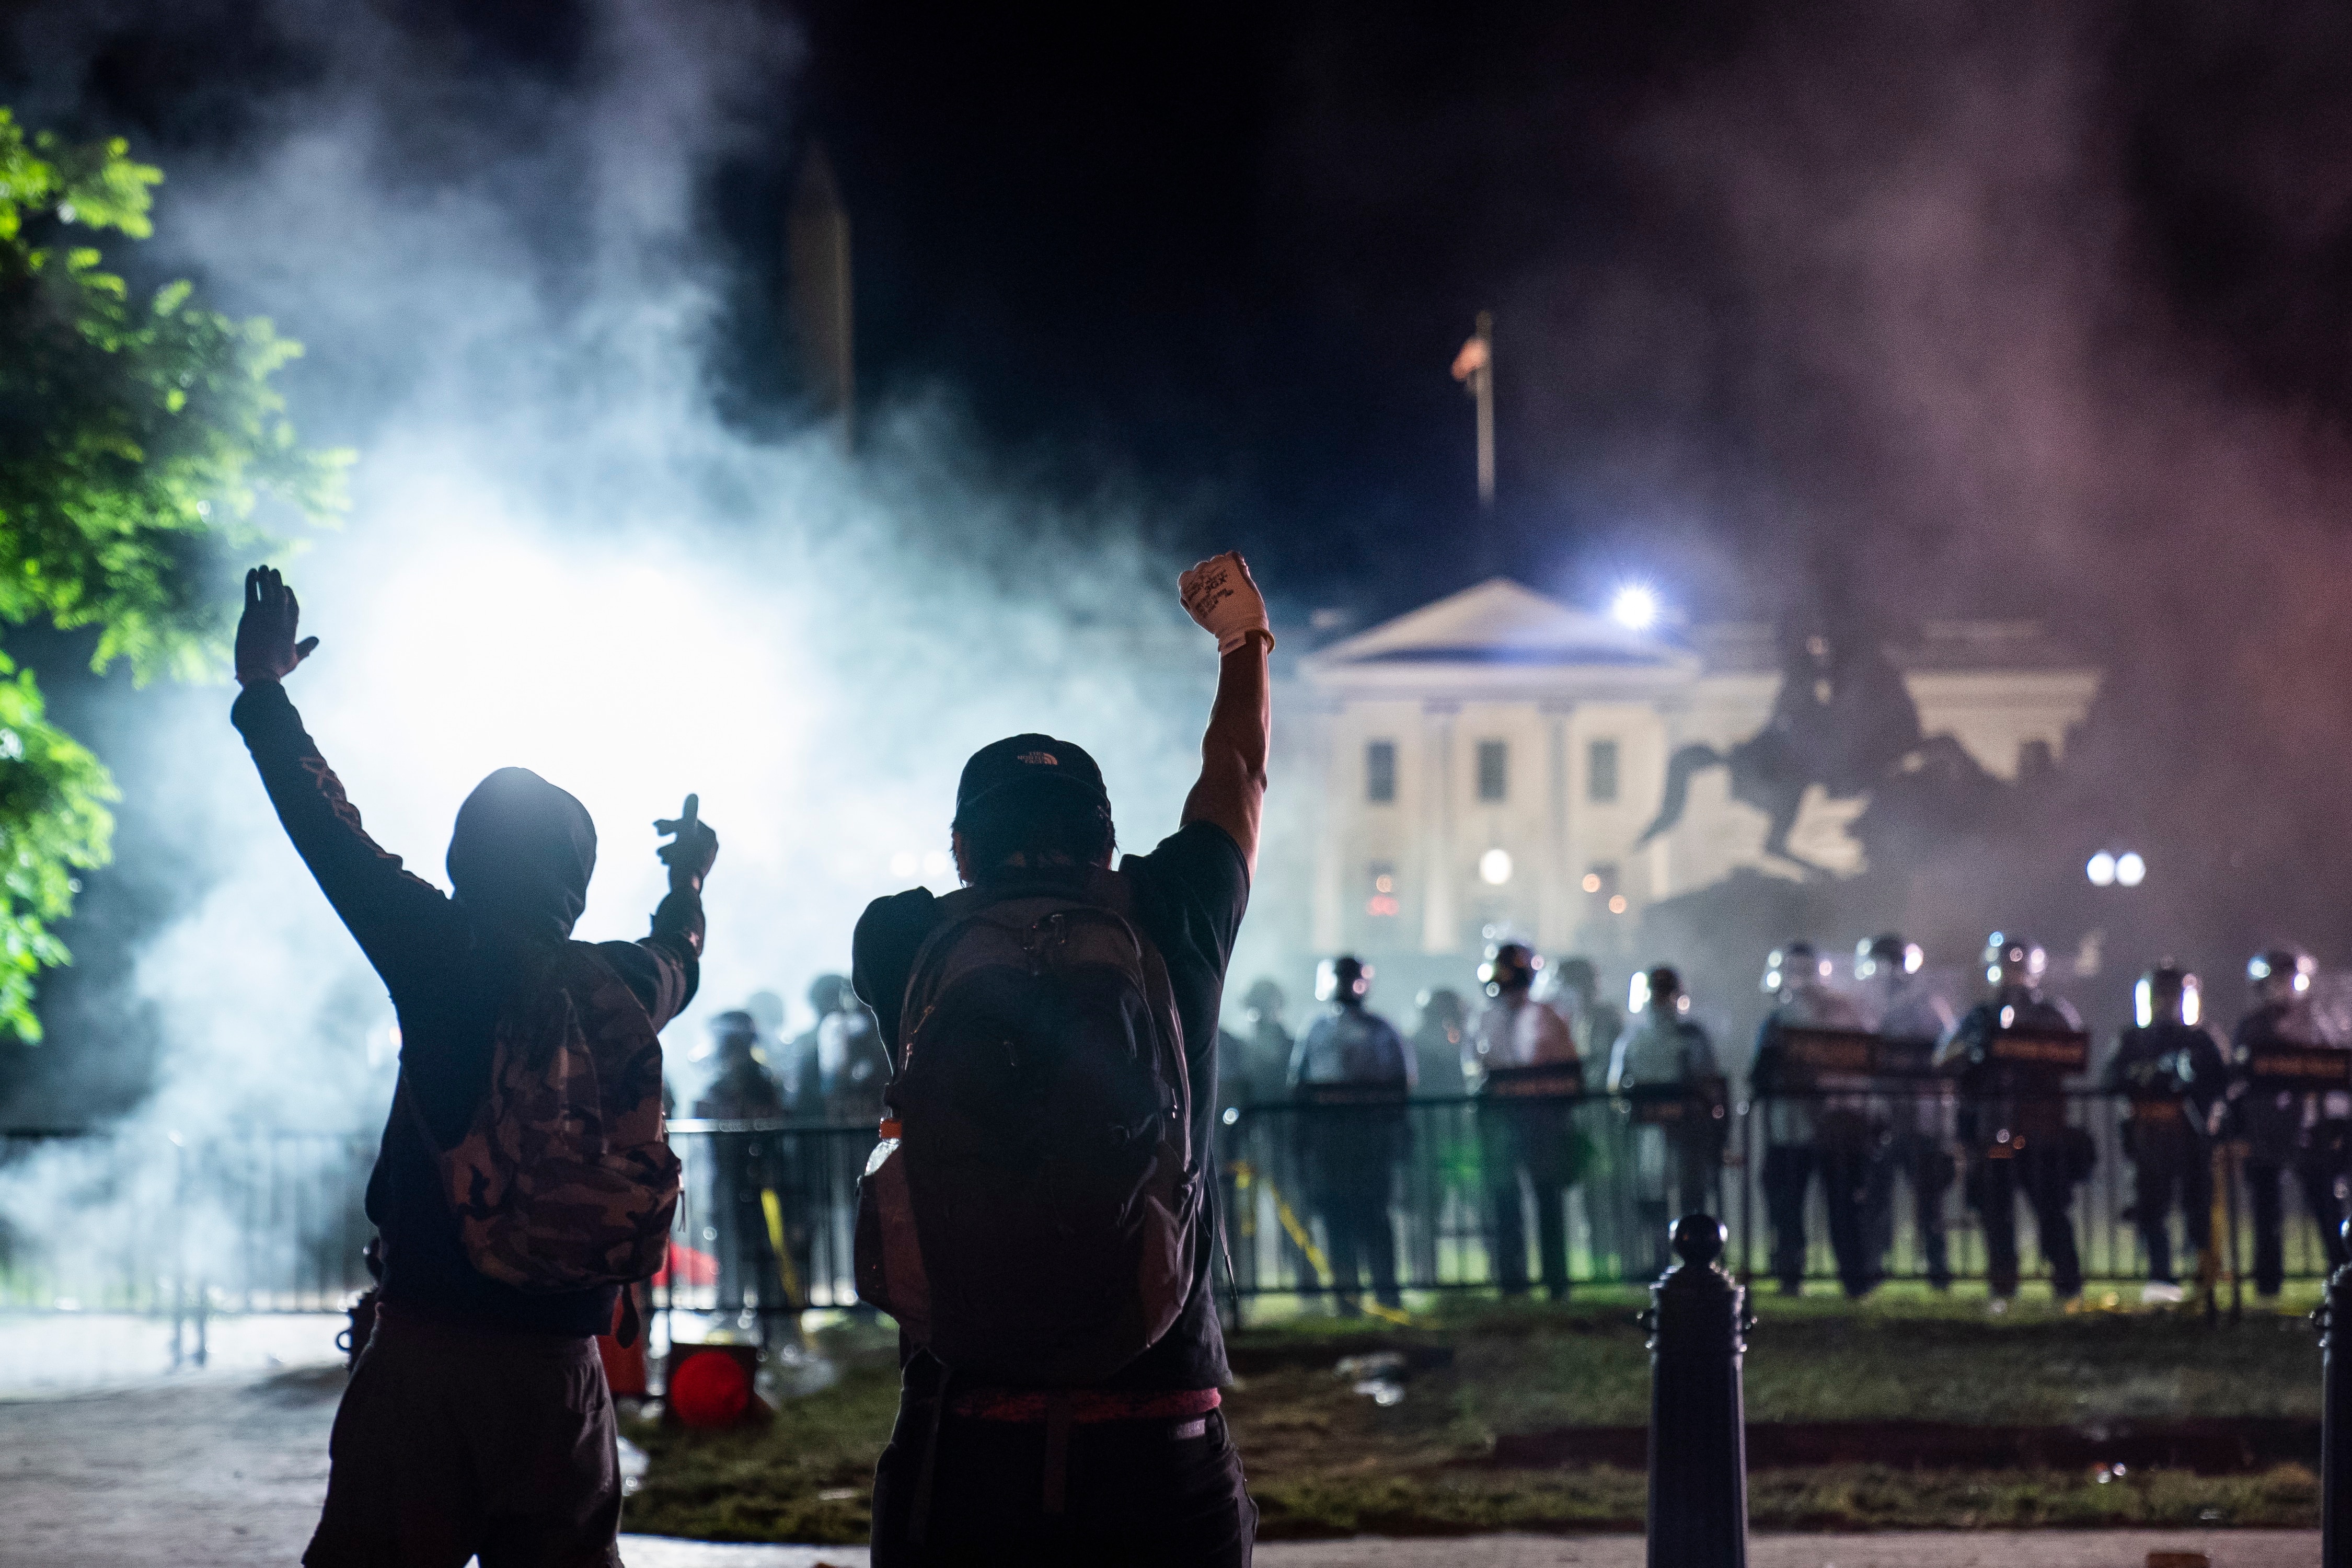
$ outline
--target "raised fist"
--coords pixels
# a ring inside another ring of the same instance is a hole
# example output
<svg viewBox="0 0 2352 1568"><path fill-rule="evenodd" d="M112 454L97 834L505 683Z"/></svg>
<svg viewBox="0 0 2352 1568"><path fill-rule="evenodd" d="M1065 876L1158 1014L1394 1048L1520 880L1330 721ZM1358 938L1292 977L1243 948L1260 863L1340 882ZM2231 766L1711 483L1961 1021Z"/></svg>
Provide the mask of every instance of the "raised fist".
<svg viewBox="0 0 2352 1568"><path fill-rule="evenodd" d="M1221 654L1229 654L1245 646L1252 634L1264 635L1269 650L1275 646L1265 602L1241 555L1229 552L1200 563L1181 575L1179 584L1181 603L1193 620L1216 637Z"/></svg>

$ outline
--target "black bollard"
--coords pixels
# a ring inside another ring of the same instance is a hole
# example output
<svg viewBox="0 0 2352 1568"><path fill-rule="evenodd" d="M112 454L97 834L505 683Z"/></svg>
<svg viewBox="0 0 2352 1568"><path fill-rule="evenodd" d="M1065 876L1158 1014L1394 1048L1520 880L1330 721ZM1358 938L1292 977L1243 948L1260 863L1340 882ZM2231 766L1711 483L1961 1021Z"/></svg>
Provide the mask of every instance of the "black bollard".
<svg viewBox="0 0 2352 1568"><path fill-rule="evenodd" d="M2323 1351L2324 1399L2322 1445L2322 1568L2352 1568L2352 1263L2338 1268L2328 1280L2323 1303L2315 1313ZM2352 1222L2346 1222L2343 1234L2352 1239Z"/></svg>
<svg viewBox="0 0 2352 1568"><path fill-rule="evenodd" d="M1684 1216L1671 1230L1671 1244L1681 1260L1651 1287L1653 1305L1643 1320L1652 1331L1653 1392L1649 1454L1647 1559L1650 1568L1746 1568L1747 1520L1742 1366L1746 1332L1752 1325L1745 1289L1717 1264L1727 1240L1724 1226L1710 1215Z"/></svg>

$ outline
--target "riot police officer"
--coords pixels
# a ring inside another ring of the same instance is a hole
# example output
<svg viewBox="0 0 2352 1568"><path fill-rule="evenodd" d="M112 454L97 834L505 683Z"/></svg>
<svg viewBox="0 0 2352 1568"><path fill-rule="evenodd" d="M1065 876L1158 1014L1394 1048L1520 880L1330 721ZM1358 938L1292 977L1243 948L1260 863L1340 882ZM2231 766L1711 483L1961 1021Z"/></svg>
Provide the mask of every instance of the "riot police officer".
<svg viewBox="0 0 2352 1568"><path fill-rule="evenodd" d="M1860 1034L1864 1022L1855 1004L1826 985L1831 966L1810 942L1790 942L1769 956L1761 986L1776 1004L1760 1026L1750 1074L1751 1089L1760 1101L1766 1144L1760 1179L1772 1236L1771 1268L1782 1294L1801 1294L1806 1262L1805 1209L1812 1178L1818 1172L1823 1187L1832 1245L1843 1287L1851 1298L1865 1295L1875 1282L1876 1270L1867 1255L1861 1214L1879 1135L1870 1121L1866 1079L1849 1074L1824 1074L1789 1060L1787 1035L1790 1029L1834 1029Z"/></svg>
<svg viewBox="0 0 2352 1568"><path fill-rule="evenodd" d="M1478 1085L1481 1163L1487 1192L1492 1256L1496 1280L1505 1295L1524 1293L1528 1284L1520 1173L1524 1169L1535 1200L1538 1258L1546 1288L1552 1300L1564 1300L1570 1291L1565 1192L1579 1175L1570 1102L1561 1097L1581 1091L1583 1066L1566 1022L1531 994L1543 960L1525 943L1507 942L1492 948L1478 973L1489 999L1465 1044L1465 1074Z"/></svg>
<svg viewBox="0 0 2352 1568"><path fill-rule="evenodd" d="M2227 1091L2225 1062L2217 1042L2201 1023L2200 987L2197 977L2168 958L2142 975L2135 989L2136 1024L2122 1031L2103 1075L2103 1088L2128 1099L2123 1142L2135 1171L2134 1216L2147 1255L2149 1277L2142 1300L2177 1302L2183 1297L2174 1271L2169 1219L2176 1198L2182 1208L2188 1242L2201 1256L2211 1247L2211 1169L2207 1131L2210 1113Z"/></svg>
<svg viewBox="0 0 2352 1568"><path fill-rule="evenodd" d="M1894 1187L1898 1175L1911 1188L1915 1231L1931 1289L1948 1290L1951 1279L1946 1226L1947 1195L1958 1173L1953 1152L1955 1105L1950 1080L1924 1074L1936 1045L1956 1022L1948 1005L1919 978L1924 952L1897 933L1888 932L1858 942L1854 972L1865 1020L1880 1038L1882 1059L1907 1055L1916 1066L1889 1074L1884 1102L1890 1136L1885 1157L1875 1165L1864 1220L1874 1256L1883 1263L1894 1247Z"/></svg>
<svg viewBox="0 0 2352 1568"><path fill-rule="evenodd" d="M1569 1024L1580 1054L1595 1060L1606 1058L1623 1029L1623 1013L1601 995L1598 970L1589 958L1572 955L1562 960L1551 972L1556 986L1548 1000Z"/></svg>
<svg viewBox="0 0 2352 1568"><path fill-rule="evenodd" d="M1289 1073L1293 1094L1301 1102L1299 1142L1307 1172L1307 1192L1323 1226L1335 1296L1343 1315L1354 1315L1363 1274L1369 1271L1377 1300L1393 1310L1401 1307L1390 1205L1395 1173L1408 1148L1407 1100L1416 1078L1415 1060L1398 1030L1366 1006L1374 971L1353 955L1343 955L1320 965L1317 995L1328 1005L1297 1041Z"/></svg>
<svg viewBox="0 0 2352 1568"><path fill-rule="evenodd" d="M2336 1185L2344 1170L2346 1117L2352 1112L2352 1098L2340 1090L2301 1090L2256 1079L2253 1068L2262 1047L2273 1044L2308 1048L2332 1046L2313 1010L2310 995L2316 969L2313 957L2297 947L2281 946L2255 954L2246 971L2257 1005L2239 1023L2232 1036L2232 1121L2247 1146L2244 1171L2254 1234L2254 1274L2258 1297L2275 1298L2284 1277L2282 1178L2292 1172L2319 1231L2330 1271L2346 1261L2339 1228L2346 1215Z"/></svg>
<svg viewBox="0 0 2352 1568"><path fill-rule="evenodd" d="M1663 964L1640 974L1634 994L1637 1009L1612 1049L1606 1087L1612 1095L1624 1097L1632 1121L1633 1187L1636 1219L1643 1233L1649 1265L1661 1271L1671 1260L1666 1254L1667 1226L1675 1214L1717 1209L1717 1181L1727 1124L1721 1070L1710 1038L1702 1026L1686 1016L1691 1005L1676 970Z"/></svg>
<svg viewBox="0 0 2352 1568"><path fill-rule="evenodd" d="M2010 1055L1998 1048L2003 1037L2024 1036L2040 1040L2080 1035L2080 1018L2063 1000L2044 997L2039 986L2047 959L2041 946L2013 933L1993 932L1984 952L1989 994L1954 1026L1937 1047L1936 1066L1957 1078L1960 1099L1957 1121L1968 1164L1967 1194L1982 1217L1993 1311L2003 1311L2021 1284L2016 1227L2016 1200L2022 1194L2034 1215L2038 1247L2052 1268L2053 1292L2063 1303L2079 1298L2084 1278L2070 1212L2074 1184L2088 1173L2084 1142L2069 1128L2060 1083L2063 1069L2025 1053Z"/></svg>
<svg viewBox="0 0 2352 1568"><path fill-rule="evenodd" d="M824 1068L821 1043L825 1020L846 1007L858 1005L850 979L836 973L820 974L811 984L806 998L816 1016L815 1022L790 1042L781 1074L792 1116L796 1120L816 1121L825 1120Z"/></svg>
<svg viewBox="0 0 2352 1568"><path fill-rule="evenodd" d="M1464 1073L1464 1049L1470 1021L1467 1005L1456 991L1443 987L1423 989L1417 997L1418 1019L1411 1041L1416 1062L1416 1090L1427 1096L1454 1096L1464 1092L1467 1082Z"/></svg>
<svg viewBox="0 0 2352 1568"><path fill-rule="evenodd" d="M710 1133L710 1237L719 1259L719 1305L721 1312L740 1313L748 1325L761 1310L781 1300L781 1275L769 1231L764 1196L775 1186L771 1134L737 1128ZM697 1117L723 1122L741 1122L782 1117L784 1108L782 1092L758 1056L759 1027L750 1013L739 1010L721 1013L711 1023L718 1073L693 1107Z"/></svg>
<svg viewBox="0 0 2352 1568"><path fill-rule="evenodd" d="M1297 1042L1283 1022L1287 997L1279 984L1270 977L1261 977L1251 984L1243 999L1244 1021L1248 1028L1248 1077L1254 1100L1273 1100L1280 1098Z"/></svg>

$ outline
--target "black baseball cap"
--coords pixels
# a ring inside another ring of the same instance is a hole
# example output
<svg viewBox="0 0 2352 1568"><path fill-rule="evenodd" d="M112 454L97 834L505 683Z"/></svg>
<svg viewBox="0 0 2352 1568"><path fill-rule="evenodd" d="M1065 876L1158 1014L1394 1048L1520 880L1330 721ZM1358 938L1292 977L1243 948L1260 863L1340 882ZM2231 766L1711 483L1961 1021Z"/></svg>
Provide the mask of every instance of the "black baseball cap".
<svg viewBox="0 0 2352 1568"><path fill-rule="evenodd" d="M972 807L1018 791L1036 789L1072 791L1107 812L1110 805L1097 763L1081 746L1044 734L1028 733L1009 737L982 748L970 758L961 773L957 794L956 818L960 825Z"/></svg>

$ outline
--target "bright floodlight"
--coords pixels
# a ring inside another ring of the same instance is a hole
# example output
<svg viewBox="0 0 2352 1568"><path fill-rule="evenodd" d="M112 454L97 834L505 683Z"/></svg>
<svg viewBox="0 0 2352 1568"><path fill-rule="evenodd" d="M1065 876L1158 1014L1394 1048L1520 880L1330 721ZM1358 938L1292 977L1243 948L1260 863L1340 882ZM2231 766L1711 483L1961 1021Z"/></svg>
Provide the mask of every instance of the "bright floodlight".
<svg viewBox="0 0 2352 1568"><path fill-rule="evenodd" d="M2138 886L2146 874L2146 865L2142 857L2136 852L2127 852L2116 860L2115 879L2122 886L2127 888Z"/></svg>
<svg viewBox="0 0 2352 1568"><path fill-rule="evenodd" d="M2112 885L2117 878L2117 864L2116 857L2107 851L2103 850L2095 854L2088 861L2085 869L2087 879L2094 886L2104 887Z"/></svg>
<svg viewBox="0 0 2352 1568"><path fill-rule="evenodd" d="M1502 886L1509 881L1513 873L1512 858L1507 850L1497 847L1484 852L1478 863L1479 874L1484 881L1492 886Z"/></svg>
<svg viewBox="0 0 2352 1568"><path fill-rule="evenodd" d="M1612 617L1630 629L1643 631L1652 626L1657 619L1658 605L1654 591L1643 584L1627 584L1618 589L1612 600L1610 612Z"/></svg>

